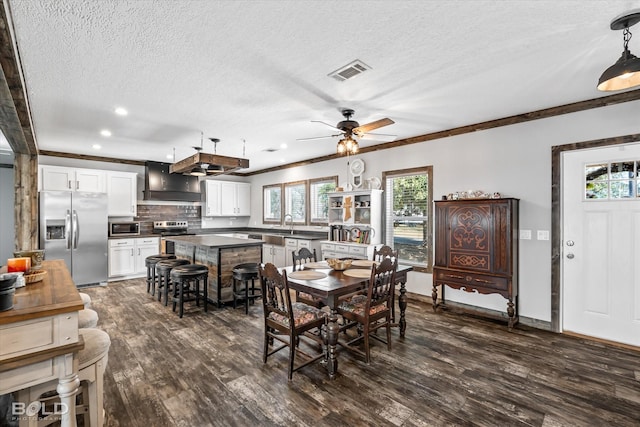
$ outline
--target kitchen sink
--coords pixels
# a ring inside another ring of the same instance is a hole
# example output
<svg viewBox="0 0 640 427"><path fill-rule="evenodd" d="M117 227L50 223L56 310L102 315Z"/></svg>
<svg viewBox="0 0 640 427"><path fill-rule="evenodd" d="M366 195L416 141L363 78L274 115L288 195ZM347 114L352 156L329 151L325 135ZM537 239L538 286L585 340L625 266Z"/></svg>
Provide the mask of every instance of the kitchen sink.
<svg viewBox="0 0 640 427"><path fill-rule="evenodd" d="M262 234L262 239L266 244L270 244L280 246L284 246L285 244L285 236L281 235L269 234Z"/></svg>

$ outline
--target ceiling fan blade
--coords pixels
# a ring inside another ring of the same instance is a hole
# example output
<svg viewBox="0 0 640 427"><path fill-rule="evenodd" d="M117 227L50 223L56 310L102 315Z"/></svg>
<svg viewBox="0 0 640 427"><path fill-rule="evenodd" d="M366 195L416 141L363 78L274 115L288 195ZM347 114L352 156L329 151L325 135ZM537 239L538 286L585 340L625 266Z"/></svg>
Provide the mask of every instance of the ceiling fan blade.
<svg viewBox="0 0 640 427"><path fill-rule="evenodd" d="M333 125L330 124L322 121L317 120L313 120L310 122L314 122L321 123L334 129L338 131L340 131L342 130L338 128Z"/></svg>
<svg viewBox="0 0 640 427"><path fill-rule="evenodd" d="M316 137L304 138L299 138L295 140L297 141L306 141L315 140L332 138L335 137L343 135L341 134L335 134L333 135L329 135Z"/></svg>
<svg viewBox="0 0 640 427"><path fill-rule="evenodd" d="M395 123L394 121L388 118L383 118L385 119L380 119L370 123L359 126L353 129L352 132L357 135L362 135L372 130Z"/></svg>
<svg viewBox="0 0 640 427"><path fill-rule="evenodd" d="M367 134L364 134L359 138L364 139L378 141L390 142L395 140L397 137L397 135L385 134L369 133L365 133Z"/></svg>

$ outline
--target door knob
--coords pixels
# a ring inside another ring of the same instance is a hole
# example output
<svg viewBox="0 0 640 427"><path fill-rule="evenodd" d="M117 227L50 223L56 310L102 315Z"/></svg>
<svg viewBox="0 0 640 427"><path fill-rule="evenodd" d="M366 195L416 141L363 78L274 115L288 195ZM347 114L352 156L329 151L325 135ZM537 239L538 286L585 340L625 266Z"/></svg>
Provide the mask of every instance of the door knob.
<svg viewBox="0 0 640 427"><path fill-rule="evenodd" d="M570 240L569 239L566 243L566 245L572 247L570 246L574 246L574 241Z"/></svg>
<svg viewBox="0 0 640 427"><path fill-rule="evenodd" d="M569 253L565 256L569 259L573 259L575 255L573 253Z"/></svg>

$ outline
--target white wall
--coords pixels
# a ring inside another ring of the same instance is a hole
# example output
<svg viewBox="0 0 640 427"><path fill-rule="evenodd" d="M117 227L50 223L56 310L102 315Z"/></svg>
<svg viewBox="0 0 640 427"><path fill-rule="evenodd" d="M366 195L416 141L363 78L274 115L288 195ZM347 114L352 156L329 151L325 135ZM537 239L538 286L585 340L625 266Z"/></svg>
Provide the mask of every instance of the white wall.
<svg viewBox="0 0 640 427"><path fill-rule="evenodd" d="M14 203L15 199L14 180L14 168L10 168L0 167L0 258L0 265L6 265L7 259L13 257L15 235L14 220Z"/></svg>
<svg viewBox="0 0 640 427"><path fill-rule="evenodd" d="M607 107L421 143L357 156L366 162L364 177L381 176L383 171L432 165L434 177L434 200L440 199L443 194L471 189L502 193L502 196L520 198L520 228L532 230L534 240L521 240L519 264L520 271L519 302L520 316L551 322L551 241L536 241L536 230L551 230L551 146L629 134L640 133L640 101ZM262 185L314 178L338 174L340 184L347 181L346 157L296 168L285 169L252 177L252 214L249 225L261 226ZM447 288L446 295L449 300L501 311L506 310L506 302L501 296L472 294ZM431 296L432 275L411 272L407 286L408 291Z"/></svg>

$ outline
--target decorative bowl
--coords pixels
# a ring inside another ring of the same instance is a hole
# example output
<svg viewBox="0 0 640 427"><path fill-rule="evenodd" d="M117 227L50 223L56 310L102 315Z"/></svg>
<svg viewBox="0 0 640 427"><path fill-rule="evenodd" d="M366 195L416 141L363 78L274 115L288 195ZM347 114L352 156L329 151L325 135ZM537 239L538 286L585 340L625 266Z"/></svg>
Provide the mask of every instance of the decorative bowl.
<svg viewBox="0 0 640 427"><path fill-rule="evenodd" d="M31 269L29 273L24 275L25 282L26 284L30 284L38 282L42 280L43 280L47 273L45 270L35 270Z"/></svg>
<svg viewBox="0 0 640 427"><path fill-rule="evenodd" d="M327 259L327 262L331 268L338 271L342 271L347 269L351 267L353 259L346 259L342 260L333 258L331 259Z"/></svg>

